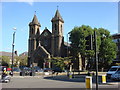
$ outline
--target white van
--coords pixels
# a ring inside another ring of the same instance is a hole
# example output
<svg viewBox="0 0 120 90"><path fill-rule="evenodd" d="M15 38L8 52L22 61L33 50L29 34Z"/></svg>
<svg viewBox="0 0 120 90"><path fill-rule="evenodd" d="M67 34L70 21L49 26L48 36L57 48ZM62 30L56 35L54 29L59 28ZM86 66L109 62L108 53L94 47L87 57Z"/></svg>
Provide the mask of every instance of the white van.
<svg viewBox="0 0 120 90"><path fill-rule="evenodd" d="M111 78L111 75L117 73L115 72L120 71L120 66L112 66L107 73L107 77L110 78Z"/></svg>

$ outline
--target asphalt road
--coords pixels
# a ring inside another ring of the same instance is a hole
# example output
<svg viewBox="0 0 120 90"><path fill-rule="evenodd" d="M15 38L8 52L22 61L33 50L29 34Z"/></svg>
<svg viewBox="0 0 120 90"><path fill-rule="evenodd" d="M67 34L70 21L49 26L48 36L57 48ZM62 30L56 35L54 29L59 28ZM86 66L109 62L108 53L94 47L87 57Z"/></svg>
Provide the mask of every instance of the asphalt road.
<svg viewBox="0 0 120 90"><path fill-rule="evenodd" d="M85 84L86 86L85 82L85 78L83 77L75 78L70 80L70 79L65 76L57 76L51 77L35 76L30 76L32 77L28 76L24 76L26 77L20 76L16 76L12 77L10 82L8 83L2 83L2 88L84 88L86 87ZM110 82L106 84L99 84L99 88L116 88L116 90L119 88L120 88L120 84L119 86L118 82ZM94 88L96 87L94 81L92 87Z"/></svg>

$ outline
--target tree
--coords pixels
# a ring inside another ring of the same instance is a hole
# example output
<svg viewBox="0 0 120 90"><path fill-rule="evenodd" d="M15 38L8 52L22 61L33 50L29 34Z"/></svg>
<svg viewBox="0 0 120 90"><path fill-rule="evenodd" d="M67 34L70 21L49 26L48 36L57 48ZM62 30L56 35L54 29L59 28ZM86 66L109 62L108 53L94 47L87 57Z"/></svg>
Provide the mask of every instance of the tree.
<svg viewBox="0 0 120 90"><path fill-rule="evenodd" d="M27 62L28 56L19 56L20 58L20 66L27 66Z"/></svg>
<svg viewBox="0 0 120 90"><path fill-rule="evenodd" d="M27 56L15 56L14 59L14 67L22 66L26 66L27 64Z"/></svg>
<svg viewBox="0 0 120 90"><path fill-rule="evenodd" d="M112 38L109 31L105 29L101 28L98 29L101 40L101 43L99 51L99 66L102 68L108 68L111 64L113 59L115 59L116 55L116 51L117 53L116 49L116 45L112 40Z"/></svg>
<svg viewBox="0 0 120 90"><path fill-rule="evenodd" d="M89 37L87 40L87 36L88 37L91 35L93 35L93 29L89 26L82 25L81 27L74 27L70 33L70 38L69 38L71 42L72 51L71 49L72 53L72 56L73 54L75 61L78 57L80 52L82 59L82 63L84 70L86 67L85 63L86 65L86 58L88 57L85 57L92 54L90 53L94 51L89 49L87 51L87 47L90 45L86 44L89 40L88 41Z"/></svg>
<svg viewBox="0 0 120 90"><path fill-rule="evenodd" d="M22 59L18 56L15 56L14 59L14 67L18 67L21 60Z"/></svg>
<svg viewBox="0 0 120 90"><path fill-rule="evenodd" d="M71 57L63 57L65 58L59 57L53 57L48 61L50 62L54 63L52 64L56 66L54 67L57 67L61 69L61 70L65 70L65 68L67 65L71 63Z"/></svg>
<svg viewBox="0 0 120 90"><path fill-rule="evenodd" d="M74 27L70 33L70 38L69 38L71 42L71 51L72 55L74 58L75 61L77 57L78 59L78 55L79 53L81 54L82 62L84 69L86 66L86 60L87 62L87 67L92 66L96 65L95 64L93 60L94 54L95 54L94 51L95 46L94 41L95 41L94 38L94 31L96 31L97 37L97 51L99 54L99 66L105 67L111 64L113 59L116 57L116 45L112 40L112 38L109 31L103 28L98 28L100 29L95 28L93 29L89 26L82 25L81 27Z"/></svg>
<svg viewBox="0 0 120 90"><path fill-rule="evenodd" d="M10 67L10 58L7 56L1 56L2 60L2 66L5 66Z"/></svg>

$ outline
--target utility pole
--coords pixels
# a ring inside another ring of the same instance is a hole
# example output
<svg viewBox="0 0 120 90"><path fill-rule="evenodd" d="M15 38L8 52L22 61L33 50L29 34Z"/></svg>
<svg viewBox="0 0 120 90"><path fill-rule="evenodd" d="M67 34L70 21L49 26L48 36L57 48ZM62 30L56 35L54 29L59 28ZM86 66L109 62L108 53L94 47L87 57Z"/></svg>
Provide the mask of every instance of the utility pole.
<svg viewBox="0 0 120 90"><path fill-rule="evenodd" d="M96 31L94 31L94 35L95 43L95 55L96 67L96 90L98 90L98 61L97 48L97 38Z"/></svg>

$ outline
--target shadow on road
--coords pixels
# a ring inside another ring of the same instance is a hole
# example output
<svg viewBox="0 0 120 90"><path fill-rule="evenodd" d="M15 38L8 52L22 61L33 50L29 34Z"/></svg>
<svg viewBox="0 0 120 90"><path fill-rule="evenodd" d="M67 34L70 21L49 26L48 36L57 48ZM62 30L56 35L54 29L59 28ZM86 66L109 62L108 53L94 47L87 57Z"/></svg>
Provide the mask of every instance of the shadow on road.
<svg viewBox="0 0 120 90"><path fill-rule="evenodd" d="M70 82L85 82L86 76L88 75L82 74L78 75L73 75L75 76L71 79L69 79L69 77L65 75L51 76L44 76L44 79L53 80L61 81ZM120 81L114 81L110 79L106 79L108 80L105 82L110 83L120 83ZM96 83L96 76L92 76L92 83ZM102 80L101 76L98 76L99 84L102 84Z"/></svg>

